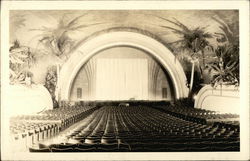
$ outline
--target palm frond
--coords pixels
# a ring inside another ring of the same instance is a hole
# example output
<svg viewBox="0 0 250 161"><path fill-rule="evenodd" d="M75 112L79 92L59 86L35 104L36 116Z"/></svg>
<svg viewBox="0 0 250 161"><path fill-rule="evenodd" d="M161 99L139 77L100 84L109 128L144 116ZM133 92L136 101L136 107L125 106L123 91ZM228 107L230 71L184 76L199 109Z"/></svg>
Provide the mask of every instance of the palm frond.
<svg viewBox="0 0 250 161"><path fill-rule="evenodd" d="M173 42L167 43L168 45L181 43L182 42L186 40L180 39L182 40L178 40Z"/></svg>
<svg viewBox="0 0 250 161"><path fill-rule="evenodd" d="M162 35L160 36L168 35L171 33L169 32L157 32L156 35Z"/></svg>
<svg viewBox="0 0 250 161"><path fill-rule="evenodd" d="M219 65L214 65L210 67L213 67L211 68L218 72L222 70L217 66Z"/></svg>
<svg viewBox="0 0 250 161"><path fill-rule="evenodd" d="M215 31L214 36L219 36L217 35L221 36L225 36L225 34L216 32Z"/></svg>
<svg viewBox="0 0 250 161"><path fill-rule="evenodd" d="M50 36L50 35L48 36L43 37L38 41L40 42L49 41L52 42L50 41L54 38Z"/></svg>
<svg viewBox="0 0 250 161"><path fill-rule="evenodd" d="M173 21L163 17L154 15L152 15L159 18L170 23L175 25L176 26L180 28L184 31L186 32L190 32L190 29L182 23L176 19L174 18L173 18L176 22Z"/></svg>
<svg viewBox="0 0 250 161"><path fill-rule="evenodd" d="M228 71L232 71L236 70L239 66L239 64L235 63L236 64L233 64L229 67L225 69Z"/></svg>
<svg viewBox="0 0 250 161"><path fill-rule="evenodd" d="M172 18L177 22L177 26L178 26L187 32L190 32L190 29L185 25L175 18Z"/></svg>
<svg viewBox="0 0 250 161"><path fill-rule="evenodd" d="M220 20L213 16L212 18L211 16L211 18L221 25L224 26L226 25Z"/></svg>
<svg viewBox="0 0 250 161"><path fill-rule="evenodd" d="M65 28L66 27L64 21L64 19L65 15L64 15L59 19L57 28Z"/></svg>
<svg viewBox="0 0 250 161"><path fill-rule="evenodd" d="M31 38L29 42L31 42L33 39L41 37L42 38L38 41L41 42L39 41L45 37L50 37L51 35L52 34L47 34L41 33L43 34L38 34L32 37Z"/></svg>
<svg viewBox="0 0 250 161"><path fill-rule="evenodd" d="M229 24L226 23L222 20L217 19L219 18L212 17L212 19L216 21L216 22L220 24L219 28L221 29L223 33L219 34L216 35L219 35L223 38L217 40L220 40L217 42L224 42L228 41L229 43L233 44L237 43L238 37L238 36L237 32L234 33L231 29Z"/></svg>
<svg viewBox="0 0 250 161"><path fill-rule="evenodd" d="M74 25L75 25L78 20L84 16L85 16L89 13L85 13L81 15L76 17L72 20L65 26L68 28L72 28L73 26Z"/></svg>
<svg viewBox="0 0 250 161"><path fill-rule="evenodd" d="M212 38L213 37L212 34L208 33L204 33L203 36L205 38Z"/></svg>
<svg viewBox="0 0 250 161"><path fill-rule="evenodd" d="M43 26L40 28L32 28L28 30L31 31L40 31L49 32L47 33L52 32L54 31L54 28Z"/></svg>
<svg viewBox="0 0 250 161"><path fill-rule="evenodd" d="M161 27L166 28L172 30L176 33L179 34L184 34L182 35L186 34L186 33L182 31L168 26L162 25L161 26Z"/></svg>
<svg viewBox="0 0 250 161"><path fill-rule="evenodd" d="M81 25L67 29L69 30L73 31L71 30L77 30L88 27L96 25L105 24L104 22L102 23L95 23L91 24Z"/></svg>
<svg viewBox="0 0 250 161"><path fill-rule="evenodd" d="M179 26L179 24L175 22L160 16L149 14L150 15L151 15L158 18L171 23L177 26Z"/></svg>

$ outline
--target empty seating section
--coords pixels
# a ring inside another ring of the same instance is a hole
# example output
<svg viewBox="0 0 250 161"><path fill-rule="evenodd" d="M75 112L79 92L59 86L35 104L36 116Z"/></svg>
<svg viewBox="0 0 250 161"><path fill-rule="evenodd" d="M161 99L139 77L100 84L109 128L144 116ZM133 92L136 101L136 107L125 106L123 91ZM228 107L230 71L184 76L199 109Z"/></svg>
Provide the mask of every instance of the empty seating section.
<svg viewBox="0 0 250 161"><path fill-rule="evenodd" d="M51 138L55 136L61 131L65 129L71 125L81 120L89 115L95 110L98 108L96 107L92 107L88 106L84 107L80 106L68 106L70 107L65 107L51 110L47 110L39 114L33 115L24 115L12 117L10 120L10 134L15 144L19 142L23 146L22 149L26 149L34 144L35 144L42 140Z"/></svg>
<svg viewBox="0 0 250 161"><path fill-rule="evenodd" d="M181 118L186 120L199 122L202 123L208 123L213 122L211 123L218 122L222 122L226 125L227 124L230 126L239 127L239 115L235 114L224 114L216 113L215 111L211 111L203 109L199 109L182 106L177 106L167 105L165 106L154 106L154 108L158 109L165 112L177 117Z"/></svg>
<svg viewBox="0 0 250 161"><path fill-rule="evenodd" d="M105 106L93 112L86 117L83 122L65 134L65 141L45 146L40 145L40 149L29 148L31 152L48 152L46 151L55 152L145 152L149 151L154 152L161 152L204 151L239 151L239 128L234 126L228 126L225 124L208 124L187 120L153 108L144 106L132 106L128 107L122 106Z"/></svg>

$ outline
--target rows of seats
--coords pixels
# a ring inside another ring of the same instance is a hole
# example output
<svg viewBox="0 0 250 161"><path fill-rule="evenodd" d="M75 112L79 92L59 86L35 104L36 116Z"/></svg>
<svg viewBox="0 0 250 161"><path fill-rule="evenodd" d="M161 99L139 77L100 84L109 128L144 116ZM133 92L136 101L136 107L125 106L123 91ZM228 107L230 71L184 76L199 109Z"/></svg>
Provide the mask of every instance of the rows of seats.
<svg viewBox="0 0 250 161"><path fill-rule="evenodd" d="M24 150L40 141L54 137L58 135L60 131L62 131L71 125L75 123L89 115L98 108L94 107L86 106L88 107L76 106L69 106L65 107L51 110L46 110L39 114L29 115L21 115L10 118L10 128L11 142L14 144L18 144L19 150L21 149Z"/></svg>
<svg viewBox="0 0 250 161"><path fill-rule="evenodd" d="M191 121L193 121L206 124L206 123L221 122L227 123L229 124L228 126L240 127L239 126L239 115L235 114L229 114L231 113L225 114L215 113L217 112L213 111L202 109L193 108L182 106L178 106L166 105L164 106L154 106L154 108L155 108L168 113L174 116Z"/></svg>
<svg viewBox="0 0 250 161"><path fill-rule="evenodd" d="M38 149L36 148L29 148L30 152L198 152L221 151L239 151L239 141L217 142L210 142L206 141L198 142L169 142L159 143L161 142L154 143L136 142L136 141L130 144L120 144L116 143L108 144L88 144L84 143L74 144L58 144L50 145L50 146Z"/></svg>
<svg viewBox="0 0 250 161"><path fill-rule="evenodd" d="M50 152L97 152L104 152L129 151L133 152L148 151L228 151L239 151L239 129L230 127L216 125L208 125L182 119L149 107L143 106L122 107L112 106L105 106L95 111L83 120L85 121L65 134L65 141L51 144L52 145L47 145L39 144L39 149L30 148L30 152L43 152L41 151Z"/></svg>

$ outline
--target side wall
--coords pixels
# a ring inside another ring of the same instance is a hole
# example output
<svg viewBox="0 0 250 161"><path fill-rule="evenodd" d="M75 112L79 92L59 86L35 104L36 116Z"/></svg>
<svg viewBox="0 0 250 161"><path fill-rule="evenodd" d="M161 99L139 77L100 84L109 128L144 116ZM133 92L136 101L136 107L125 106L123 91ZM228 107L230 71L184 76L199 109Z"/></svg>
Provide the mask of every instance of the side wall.
<svg viewBox="0 0 250 161"><path fill-rule="evenodd" d="M42 85L33 85L28 87L24 85L10 85L9 90L8 90L6 95L8 100L5 101L7 102L6 109L6 115L11 116L26 114L35 114L44 110L45 110L53 109L53 103L50 94L46 88Z"/></svg>
<svg viewBox="0 0 250 161"><path fill-rule="evenodd" d="M237 88L233 86L219 86L216 88L211 87L210 85L206 85L200 90L196 97L195 104L195 108L199 108L203 109L216 111L222 113L232 113L239 114L240 112L240 108L244 108L245 107L240 107L240 95L239 88Z"/></svg>

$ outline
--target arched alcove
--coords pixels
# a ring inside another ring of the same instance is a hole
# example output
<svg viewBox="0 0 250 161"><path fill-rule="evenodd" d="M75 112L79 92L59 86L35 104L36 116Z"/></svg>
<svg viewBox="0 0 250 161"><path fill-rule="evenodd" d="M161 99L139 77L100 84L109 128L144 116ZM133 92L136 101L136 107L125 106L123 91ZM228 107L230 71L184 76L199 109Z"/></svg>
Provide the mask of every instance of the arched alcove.
<svg viewBox="0 0 250 161"><path fill-rule="evenodd" d="M149 54L139 49L125 46L120 46L118 47L113 47L102 51L98 53L89 59L81 68L76 76L71 88L70 101L79 101L100 100L100 91L103 95L102 100L138 100L161 101L159 100L169 101L174 99L174 88L172 84L172 81L168 75L168 73L162 69L161 65ZM104 80L98 79L103 76L104 76ZM101 63L104 61L106 64Z"/></svg>
<svg viewBox="0 0 250 161"><path fill-rule="evenodd" d="M121 46L126 46L136 48L144 51L151 55L156 60L160 63L162 67L168 74L173 83L175 94L175 99L183 98L187 97L188 93L188 89L186 85L186 77L182 67L179 61L175 57L169 49L159 41L154 38L145 32L131 31L123 31L121 30L115 31L106 31L96 35L90 39L80 41L78 45L72 53L70 57L67 61L62 67L59 78L58 87L58 91L60 94L59 98L62 100L69 100L71 87L73 83L75 77L78 72L85 63L92 57L96 54L103 50L114 47Z"/></svg>

